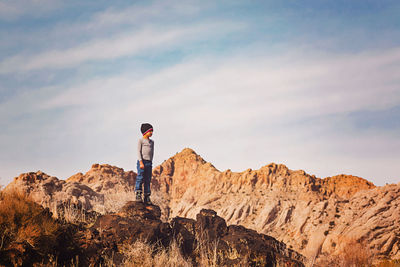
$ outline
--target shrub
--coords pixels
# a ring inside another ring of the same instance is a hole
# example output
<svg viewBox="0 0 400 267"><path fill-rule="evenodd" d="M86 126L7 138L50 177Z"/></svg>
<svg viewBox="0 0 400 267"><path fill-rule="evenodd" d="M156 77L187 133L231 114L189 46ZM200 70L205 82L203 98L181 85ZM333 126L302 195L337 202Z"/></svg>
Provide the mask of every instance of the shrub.
<svg viewBox="0 0 400 267"><path fill-rule="evenodd" d="M0 194L0 265L31 265L36 262L47 262L52 258L57 258L59 262L63 260L71 261L68 257L69 253L66 253L72 246L75 250L73 238L67 235L60 224L53 219L48 209L44 209L39 205L23 194L17 191L10 191L6 193L1 191Z"/></svg>

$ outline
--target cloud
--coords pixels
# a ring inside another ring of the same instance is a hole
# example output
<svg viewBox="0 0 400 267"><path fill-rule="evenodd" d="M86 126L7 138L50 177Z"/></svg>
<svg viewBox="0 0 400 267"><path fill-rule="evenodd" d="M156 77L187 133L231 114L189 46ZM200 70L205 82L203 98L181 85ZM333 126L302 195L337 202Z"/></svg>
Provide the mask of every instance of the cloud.
<svg viewBox="0 0 400 267"><path fill-rule="evenodd" d="M1 106L2 121L8 121L15 125L15 117L28 113L33 117L20 122L23 126L18 135L13 134L12 130L2 138L5 151L12 149L5 144L27 144L33 137L24 141L26 132L43 140L57 140L58 130L64 134L63 146L57 145L58 141L50 146L60 149L67 144L79 155L73 160L80 166L98 161L111 162L128 169L134 159L132 152L138 125L145 121L152 122L157 130L154 136L158 144L156 161L160 161L187 146L192 147L220 169L230 168L237 171L250 167L257 168L272 161L287 164L291 169L300 168L322 177L344 172L365 177L378 184L395 181L396 165L391 163L400 158L399 132L385 129L359 130L347 116L355 111L383 110L400 105L400 93L397 88L399 73L399 48L385 51L366 51L356 54L330 54L313 51L290 49L290 53L278 55L261 54L257 57L238 56L234 57L191 57L179 63L148 74L138 79L131 71L108 77L101 77L82 83L41 89L36 92L26 93L25 100L15 99ZM372 166L384 166L387 161L384 177ZM42 151L50 151L44 142ZM71 158L72 154L65 153L64 158ZM29 127L39 129L32 132ZM52 122L41 121L40 117ZM27 159L33 156L26 153Z"/></svg>
<svg viewBox="0 0 400 267"><path fill-rule="evenodd" d="M165 159L186 146L193 147L219 168L241 170L249 167L257 168L271 161L285 163L291 168L300 168L323 177L345 172L373 179L375 183L382 183L382 179L367 173L378 173L372 166L364 167L362 162L375 162L380 166L399 157L400 146L398 132L391 132L386 129L359 130L347 116L355 111L384 110L400 104L400 91L392 86L397 84L399 75L398 49L380 52L372 51L355 54L320 54L308 51L290 52L292 53L254 58L241 57L219 58L212 57L190 58L185 61L139 78L133 77L130 71L110 77L100 77L82 84L75 84L66 88L58 89L49 96L43 91L41 101L31 111L38 112L67 109L64 114L72 113L64 118L59 127L65 126L65 131L76 131L75 136L85 136L85 146L90 151L100 143L114 144L116 135L123 142L133 143L132 139L137 125L145 121L152 122L157 129L155 136L159 144L157 160ZM87 157L102 157L116 153L105 148ZM132 159L129 144L120 160L127 162L126 158ZM395 171L395 165L387 167L385 176Z"/></svg>
<svg viewBox="0 0 400 267"><path fill-rule="evenodd" d="M189 1L184 3L180 1L154 1L146 5L133 5L123 8L108 8L105 10L97 13L86 23L79 25L79 28L94 30L99 29L104 29L104 27L114 27L117 25L132 25L140 23L141 25L152 22L153 23L158 23L162 20L168 19L173 20L173 18L181 20L184 18L193 18L193 16L206 9L211 5L206 3L201 6ZM168 12L164 11L168 10Z"/></svg>
<svg viewBox="0 0 400 267"><path fill-rule="evenodd" d="M172 31L165 33L150 30L137 33L124 34L123 36L118 36L113 39L95 40L69 49L63 50L47 51L41 54L33 56L27 58L23 56L16 56L5 60L1 63L0 68L1 73L6 73L20 71L27 71L45 68L61 68L70 67L92 60L97 60L112 59L132 54L148 48L153 48L158 45L165 44L183 34L183 32Z"/></svg>
<svg viewBox="0 0 400 267"><path fill-rule="evenodd" d="M124 56L133 56L139 53L155 51L161 52L174 46L181 46L194 40L198 40L206 35L210 26L216 28L212 35L217 35L221 30L225 33L234 31L242 28L243 26L239 24L219 22L211 22L199 25L195 25L175 27L169 29L155 28L145 29L137 31L125 32L116 36L95 40L80 44L71 48L59 50L47 51L43 52L38 55L29 56L25 55L19 55L7 58L0 63L0 73L4 74L9 73L31 71L45 68L48 69L72 67L85 62L96 60L110 60L120 58Z"/></svg>
<svg viewBox="0 0 400 267"><path fill-rule="evenodd" d="M121 116L133 113L143 108L140 103L148 103L155 108L166 106L184 109L187 118L191 113L201 123L204 113L214 114L209 120L233 121L237 117L242 122L253 118L277 123L283 120L294 121L340 114L348 114L355 111L386 109L400 104L400 93L396 86L400 75L398 67L400 63L399 48L379 53L374 52L351 55L326 55L322 57L312 57L306 51L290 56L268 56L253 62L253 58L204 58L191 59L148 75L140 79L133 77L129 71L116 76L92 80L87 83L61 90L56 96L41 103L41 108L47 109L72 106L95 106L115 108L113 103L118 102ZM168 111L174 113L173 108Z"/></svg>
<svg viewBox="0 0 400 267"><path fill-rule="evenodd" d="M62 7L62 1L56 0L20 0L16 1L10 0L0 0L0 20L11 21L21 18L23 16L34 16L32 17L40 16L55 10L56 9Z"/></svg>
<svg viewBox="0 0 400 267"><path fill-rule="evenodd" d="M206 11L211 5L203 2L201 6L195 3L189 1L184 3L177 1L149 1L145 3L135 2L127 6L120 3L114 3L110 5L108 2L84 3L63 2L63 6L55 4L62 2L51 1L53 5L44 3L43 8L48 8L51 16L51 10L60 9L57 13L57 19L43 20L39 22L28 16L22 17L17 23L24 25L37 25L26 32L25 27L16 27L12 22L8 24L6 30L0 31L0 33L7 37L0 43L0 48L6 48L13 52L23 53L24 57L28 57L32 54L38 54L44 51L59 50L66 49L91 40L106 39L110 36L114 36L131 33L135 30L157 28L161 28L165 30L174 25L186 25L198 23L199 19L197 17L200 13ZM23 12L35 14L35 8L30 7L30 4L22 5L23 2L31 2L27 1L10 1L2 5L8 5L10 9L15 6ZM72 11L78 18L69 16Z"/></svg>
<svg viewBox="0 0 400 267"><path fill-rule="evenodd" d="M15 77L16 88L20 79L29 84L33 75L46 77L69 70L75 71L50 85L34 85L3 101L0 106L0 151L2 177L13 177L23 165L28 170L40 168L54 175L64 178L97 162L108 163L131 169L135 160L134 149L140 123L147 121L156 126L154 136L157 146L156 165L184 147L191 147L222 170L228 168L238 171L248 168L257 168L272 161L287 164L291 169L301 168L313 174L323 177L343 172L363 176L378 184L394 181L400 149L398 128L376 127L359 129L356 119L372 113L387 114L387 110L400 105L400 47L352 52L318 49L318 45L304 46L309 40L298 43L272 43L262 37L273 33L253 30L254 23L224 19L204 14L208 7L161 1L143 5L105 9L78 22L66 20L29 36L38 47L26 46L13 56L7 57L0 63L0 71L4 76ZM116 71L103 73L91 69L105 66ZM170 58L175 51L182 53L182 57ZM121 68L125 61L130 61L129 67ZM159 65L159 59L169 62ZM1 88L12 90L13 85ZM138 57L143 60L135 64ZM149 61L148 65L139 63Z"/></svg>

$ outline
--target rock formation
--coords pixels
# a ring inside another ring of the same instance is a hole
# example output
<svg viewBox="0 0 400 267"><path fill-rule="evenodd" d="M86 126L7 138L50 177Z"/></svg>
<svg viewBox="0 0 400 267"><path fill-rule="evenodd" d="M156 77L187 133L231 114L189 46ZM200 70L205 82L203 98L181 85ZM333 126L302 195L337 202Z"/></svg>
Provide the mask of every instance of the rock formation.
<svg viewBox="0 0 400 267"><path fill-rule="evenodd" d="M95 192L105 194L124 192L131 190L134 186L136 178L136 174L132 171L125 172L122 168L120 168L106 164L102 165L98 164L93 164L90 170L84 174L78 173L70 177L66 180L68 183L73 182L78 182L90 186Z"/></svg>
<svg viewBox="0 0 400 267"><path fill-rule="evenodd" d="M364 179L348 175L340 175L323 179L309 175L302 170L292 171L285 166L272 163L257 170L248 170L238 173L227 171L221 172L190 149L186 149L154 168L154 188L157 188L168 203L168 217L180 216L194 218L201 209L213 209L230 224L239 224L274 237L310 258L339 254L349 240L360 240L366 242L375 257L400 258L400 184L377 187Z"/></svg>
<svg viewBox="0 0 400 267"><path fill-rule="evenodd" d="M54 213L63 213L57 211L63 210L72 206L80 208L82 212L89 211L95 211L101 213L114 212L120 209L126 202L134 198L133 191L136 178L136 174L132 171L125 172L122 168L120 168L106 164L102 165L97 164L93 164L90 170L84 174L78 173L65 180L61 180L56 177L50 176L40 171L22 174L14 179L3 191L7 191L17 189L23 191L30 197L43 206L48 208Z"/></svg>
<svg viewBox="0 0 400 267"><path fill-rule="evenodd" d="M223 218L219 217L215 211L202 209L196 216L196 220L177 217L173 218L170 223L160 221L161 211L159 207L131 201L126 204L119 213L103 215L98 218L92 227L87 230L82 241L86 253L92 264L97 265L101 264L101 255L112 254L117 265L122 263L123 255L119 249L125 244L141 240L166 247L173 239L178 240L181 249L186 257L190 258L195 266L199 261L199 244L204 241L210 246L214 243L218 266L236 265L246 259L245 264L251 266L286 266L301 267L306 258L290 249L286 248L285 244L267 236L237 225L228 226Z"/></svg>
<svg viewBox="0 0 400 267"><path fill-rule="evenodd" d="M35 201L45 207L59 207L65 205L66 203L75 205L81 207L86 210L92 210L95 203L103 203L104 199L103 195L96 192L86 185L81 183L72 181L68 182L46 174L40 171L36 172L33 172L22 174L14 179L4 190L5 192L12 191L16 189L25 193Z"/></svg>
<svg viewBox="0 0 400 267"><path fill-rule="evenodd" d="M185 149L153 169L152 198L161 209L161 221L166 222L176 217L186 217L193 220L204 209L214 210L229 224L242 226L273 237L311 259L340 254L348 243L355 240L364 242L375 258L400 258L400 197L400 184L377 187L364 179L349 175L341 175L320 179L301 170L294 171L281 164L271 163L257 170L248 169L242 172L220 171L190 149ZM107 165L94 164L86 174L79 173L64 181L40 172L20 175L6 188L17 187L34 197L40 203L57 203L70 199L88 210L92 209L104 214L117 211L128 201L133 199L133 191L136 174L132 171L125 172L123 169Z"/></svg>
<svg viewBox="0 0 400 267"><path fill-rule="evenodd" d="M219 266L235 265L241 263L247 266L283 266L304 267L305 258L291 249L287 249L285 244L270 237L240 226L227 226L225 220L218 216L214 210L203 210L196 216L196 220L177 217L172 219L170 223L160 221L161 211L159 207L131 201L126 203L119 212L113 214L99 215L92 225L78 225L54 219L48 209L43 208L25 195L16 191L0 192L0 234L1 238L0 255L0 266L127 266L133 266L138 257L150 259L157 250L172 250L171 244L178 244L174 257L180 256L182 260L186 262L185 266L200 266L203 257L210 252ZM133 246L138 243L149 248L145 253L136 254L133 260L129 257L133 250L128 246ZM155 266L150 263L145 266Z"/></svg>

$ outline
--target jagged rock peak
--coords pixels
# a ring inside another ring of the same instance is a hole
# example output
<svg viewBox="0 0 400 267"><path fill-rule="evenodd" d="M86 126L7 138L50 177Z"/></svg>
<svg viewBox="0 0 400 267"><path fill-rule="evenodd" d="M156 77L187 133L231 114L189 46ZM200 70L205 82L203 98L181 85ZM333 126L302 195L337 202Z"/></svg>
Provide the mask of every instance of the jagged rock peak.
<svg viewBox="0 0 400 267"><path fill-rule="evenodd" d="M39 170L40 171L35 172L31 172L25 173L20 174L19 176L14 178L14 183L16 182L33 183L37 183L44 180L48 179L51 176L47 174Z"/></svg>
<svg viewBox="0 0 400 267"><path fill-rule="evenodd" d="M86 175L90 174L99 173L107 174L122 175L125 173L123 168L118 167L107 164L99 164L97 163L92 165L90 170L86 173Z"/></svg>
<svg viewBox="0 0 400 267"><path fill-rule="evenodd" d="M188 148L185 148L180 152L176 154L188 155L195 154L193 155L198 155L193 149L186 147Z"/></svg>
<svg viewBox="0 0 400 267"><path fill-rule="evenodd" d="M123 168L121 168L107 164L100 164L96 163L91 166L91 169L84 174L80 172L72 176L67 179L68 182L75 181L81 182L90 177L92 177L91 181L93 181L93 177L97 178L98 179L104 179L104 177L112 176L116 176L120 177L125 175L126 173Z"/></svg>
<svg viewBox="0 0 400 267"><path fill-rule="evenodd" d="M183 150L172 157L172 159L177 160L182 160L180 159L189 160L193 160L203 162L205 162L205 160L192 149L190 148L184 148Z"/></svg>
<svg viewBox="0 0 400 267"><path fill-rule="evenodd" d="M339 185L359 186L368 187L368 189L375 188L376 186L371 182L363 178L357 176L342 174L334 176L324 178L324 182L327 183Z"/></svg>
<svg viewBox="0 0 400 267"><path fill-rule="evenodd" d="M191 148L184 148L182 151L177 153L172 157L165 161L164 161L162 165L174 163L172 164L177 165L204 165L204 167L210 167L210 169L215 170L217 169L209 162L205 160Z"/></svg>
<svg viewBox="0 0 400 267"><path fill-rule="evenodd" d="M102 164L94 163L96 164L92 164L91 169L88 171L104 170L110 169L115 170L122 170L123 172L123 168L120 168L116 166L114 166L107 164Z"/></svg>
<svg viewBox="0 0 400 267"><path fill-rule="evenodd" d="M206 161L191 148L185 148L174 156L165 161L159 167L155 167L154 176L169 176L172 180L164 181L171 185L173 181L178 182L180 188L183 185L191 186L195 184L199 184L199 180L209 180L214 183L216 175L222 175L217 180L232 184L236 184L239 186L248 186L260 188L263 185L284 191L297 190L318 192L322 195L329 196L334 194L340 197L349 198L359 191L374 188L373 184L362 178L349 175L340 175L321 179L307 173L303 170L291 170L285 164L270 163L257 170L248 169L241 172L233 172L229 170L222 172L218 170L210 163Z"/></svg>
<svg viewBox="0 0 400 267"><path fill-rule="evenodd" d="M90 170L84 174L78 173L68 178L66 182L77 182L88 185L92 188L97 192L102 192L112 190L116 192L120 190L126 190L131 187L134 183L137 174L132 171L125 172L123 168L121 168L107 164L97 164L93 164Z"/></svg>
<svg viewBox="0 0 400 267"><path fill-rule="evenodd" d="M292 172L287 166L283 164L279 164L272 162L268 164L261 167L260 170L260 171L268 169L273 173L283 173L287 174L291 172ZM304 174L306 173L303 170Z"/></svg>
<svg viewBox="0 0 400 267"><path fill-rule="evenodd" d="M372 182L370 182L363 178L355 176L342 174L322 179L322 185L326 190L328 194L334 191L338 195L343 197L348 198L352 196L359 191L365 190L372 189L376 187Z"/></svg>

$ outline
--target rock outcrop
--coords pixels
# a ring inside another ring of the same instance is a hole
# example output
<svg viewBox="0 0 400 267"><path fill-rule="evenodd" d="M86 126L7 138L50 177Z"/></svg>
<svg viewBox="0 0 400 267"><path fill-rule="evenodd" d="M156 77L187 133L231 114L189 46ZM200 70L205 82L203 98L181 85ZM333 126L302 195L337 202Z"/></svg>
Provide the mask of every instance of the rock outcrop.
<svg viewBox="0 0 400 267"><path fill-rule="evenodd" d="M185 149L153 169L152 199L161 209L160 221L167 222L176 217L185 217L194 221L203 208L214 210L230 225L239 225L273 237L309 258L322 258L328 255L339 255L349 242L362 241L371 252L374 258L400 258L400 184L376 187L371 183L359 177L348 175L341 175L320 179L301 170L292 171L284 165L272 163L255 170L249 169L243 172L219 171L191 149ZM44 206L58 205L64 201L71 201L89 211L95 210L103 214L118 211L128 201L133 199L133 192L136 173L112 166L95 164L86 174L79 173L64 181L40 172L19 175L6 189L16 187L23 190Z"/></svg>
<svg viewBox="0 0 400 267"><path fill-rule="evenodd" d="M136 178L136 173L129 171L125 172L122 168L120 168L106 164L93 164L90 170L84 174L78 173L65 180L61 180L40 171L22 174L14 179L4 190L5 192L16 189L22 191L42 206L48 208L55 214L63 215L65 209L78 208L81 213L94 211L102 213L114 212L118 210L128 201L133 199L134 195L133 191Z"/></svg>
<svg viewBox="0 0 400 267"><path fill-rule="evenodd" d="M136 173L132 171L125 172L122 168L120 168L106 164L101 165L99 164L93 164L90 170L84 174L78 173L70 177L66 180L68 183L75 182L89 186L96 192L102 194L124 192L132 190L134 186L136 178Z"/></svg>
<svg viewBox="0 0 400 267"><path fill-rule="evenodd" d="M360 240L366 242L375 257L400 258L400 184L377 187L364 179L349 175L340 175L323 179L310 175L301 170L295 171L289 170L285 165L272 163L257 170L248 170L238 173L229 170L221 172L190 149L185 149L153 170L154 188L158 190L169 206L165 213L170 217L181 216L192 218L202 209L213 209L230 224L238 224L274 237L310 258L340 254L348 240Z"/></svg>
<svg viewBox="0 0 400 267"><path fill-rule="evenodd" d="M33 172L22 174L14 179L4 190L6 192L16 190L24 192L36 202L45 207L52 208L62 207L68 204L80 207L85 210L92 210L97 203L103 204L104 200L104 196L94 191L93 189L86 185L78 182L67 182L56 177L50 176L40 171L37 172Z"/></svg>
<svg viewBox="0 0 400 267"><path fill-rule="evenodd" d="M104 255L112 255L117 265L121 264L124 256L120 249L124 245L140 240L161 246L167 247L173 240L177 241L185 257L189 258L197 266L201 251L200 244L215 245L215 249L218 265L223 266L234 265L246 259L246 264L250 266L304 266L305 257L288 248L285 244L263 234L259 234L255 231L236 225L227 226L225 220L217 215L215 211L209 210L202 210L196 216L196 220L177 217L172 219L170 224L160 221L161 211L159 207L136 202L128 202L119 213L100 216L92 227L88 229L84 235L83 243L86 254L95 266L100 264Z"/></svg>
<svg viewBox="0 0 400 267"><path fill-rule="evenodd" d="M284 266L303 267L305 258L291 249L287 249L285 244L270 237L240 226L227 226L225 220L218 216L214 210L203 210L196 216L196 220L177 217L172 219L171 224L160 220L161 210L158 206L145 204L140 202L127 202L118 213L99 215L92 225L78 225L54 219L48 209L43 208L25 195L16 191L0 192L0 234L1 238L0 255L0 266L7 266L71 266L101 266L108 265L117 266L136 265L137 257L149 259L159 250L171 250L176 243L177 249L173 257L179 257L186 262L185 266L201 266L204 255L211 252L215 263L219 266L235 265L240 263L249 266ZM130 257L132 246L138 243L149 249L143 253L135 254L135 258ZM146 266L155 266L147 262Z"/></svg>

